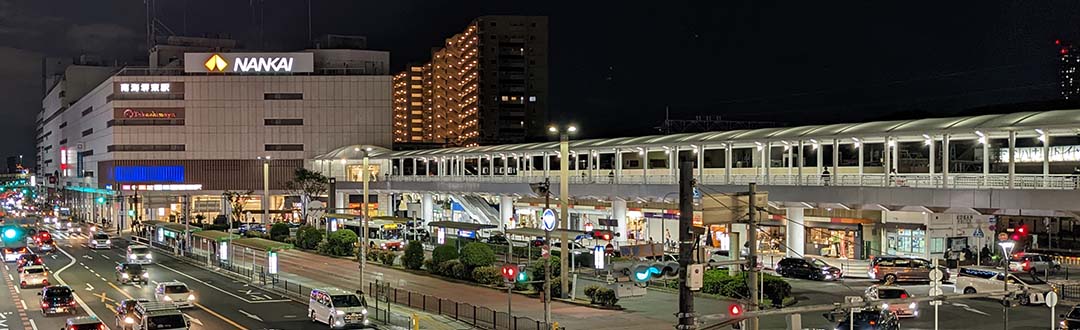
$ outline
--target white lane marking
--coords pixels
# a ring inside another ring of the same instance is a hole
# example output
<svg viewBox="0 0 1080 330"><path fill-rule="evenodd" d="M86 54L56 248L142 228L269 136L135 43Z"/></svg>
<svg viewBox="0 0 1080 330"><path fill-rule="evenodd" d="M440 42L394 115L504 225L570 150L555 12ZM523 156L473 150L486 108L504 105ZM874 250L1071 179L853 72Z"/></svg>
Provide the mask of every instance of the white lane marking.
<svg viewBox="0 0 1080 330"><path fill-rule="evenodd" d="M56 260L57 256L58 255L53 254L49 256L54 260Z"/></svg>
<svg viewBox="0 0 1080 330"><path fill-rule="evenodd" d="M198 319L191 316L187 314L184 315L187 315L190 320L194 323L200 326L203 326L203 323Z"/></svg>
<svg viewBox="0 0 1080 330"><path fill-rule="evenodd" d="M162 268L167 269L192 280L226 294L235 298L241 300L250 304L261 303L287 302L292 300L283 299L275 300L252 301L239 296L228 291L222 289L203 281L184 273L162 264L157 264L157 266Z"/></svg>
<svg viewBox="0 0 1080 330"><path fill-rule="evenodd" d="M245 311L241 309L239 309L238 312L248 317L258 321L261 322L263 322L263 320L259 317L256 315Z"/></svg>
<svg viewBox="0 0 1080 330"><path fill-rule="evenodd" d="M20 299L20 303L22 306L24 310L28 309L26 304L24 300Z"/></svg>
<svg viewBox="0 0 1080 330"><path fill-rule="evenodd" d="M90 291L94 290L94 288L88 281L86 284L85 282L86 287L86 291Z"/></svg>
<svg viewBox="0 0 1080 330"><path fill-rule="evenodd" d="M8 275L9 279L13 282L15 281L12 275L9 273Z"/></svg>
<svg viewBox="0 0 1080 330"><path fill-rule="evenodd" d="M64 285L68 285L60 276L62 272L76 263L76 258L71 255L63 249L57 248L59 251L69 258L69 263L62 267L58 270L53 273L53 276L57 279L57 284ZM81 299L77 293L73 292L74 298L79 305L83 306L83 310L90 316L100 319L93 310L89 308L87 304Z"/></svg>
<svg viewBox="0 0 1080 330"><path fill-rule="evenodd" d="M103 254L101 254L101 258L102 257L106 259L110 259L107 255Z"/></svg>
<svg viewBox="0 0 1080 330"><path fill-rule="evenodd" d="M18 285L12 287L15 289L15 290L17 294L21 294L21 291Z"/></svg>
<svg viewBox="0 0 1080 330"><path fill-rule="evenodd" d="M38 330L38 328L34 320L32 319L29 320L32 329L34 330Z"/></svg>

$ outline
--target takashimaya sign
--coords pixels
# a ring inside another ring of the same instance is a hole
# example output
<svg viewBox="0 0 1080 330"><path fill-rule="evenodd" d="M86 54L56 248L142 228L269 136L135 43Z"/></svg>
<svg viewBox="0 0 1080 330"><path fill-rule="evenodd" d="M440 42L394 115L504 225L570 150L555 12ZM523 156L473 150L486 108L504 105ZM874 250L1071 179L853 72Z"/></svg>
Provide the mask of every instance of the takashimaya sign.
<svg viewBox="0 0 1080 330"><path fill-rule="evenodd" d="M156 119L180 119L184 118L184 108L135 108L119 107L114 109L114 119L147 119L151 120Z"/></svg>
<svg viewBox="0 0 1080 330"><path fill-rule="evenodd" d="M300 52L296 53L185 53L184 57L185 65L185 72L190 73L309 73L314 71L314 62L312 53Z"/></svg>

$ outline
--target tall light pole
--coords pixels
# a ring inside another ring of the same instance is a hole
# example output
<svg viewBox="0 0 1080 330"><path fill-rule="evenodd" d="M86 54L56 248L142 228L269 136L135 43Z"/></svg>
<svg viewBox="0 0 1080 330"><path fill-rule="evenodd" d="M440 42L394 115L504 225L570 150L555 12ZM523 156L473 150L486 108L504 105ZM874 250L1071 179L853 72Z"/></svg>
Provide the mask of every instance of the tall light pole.
<svg viewBox="0 0 1080 330"><path fill-rule="evenodd" d="M268 225L270 220L269 213L269 208L270 204L269 199L269 167L271 158L268 154L267 156L262 156L256 157L262 161L263 169L263 192L262 201L263 217L262 222L264 226Z"/></svg>
<svg viewBox="0 0 1080 330"><path fill-rule="evenodd" d="M569 125L561 129L554 125L549 127L549 133L558 134L560 142L560 159L559 163L560 167L560 188L559 192L560 202L560 225L563 230L560 233L561 246L560 251L560 293L563 299L568 298L568 275L567 270L568 266L569 244L566 230L569 230L568 204L569 194L568 190L569 184L569 135L577 133L577 128L573 125Z"/></svg>
<svg viewBox="0 0 1080 330"><path fill-rule="evenodd" d="M360 260L360 283L362 287L364 283L364 275L366 263L366 254L368 234L368 209L367 205L369 196L369 175L368 171L369 163L369 154L373 149L370 147L365 147L362 151L363 156L362 161L361 175L362 185L361 214L362 226L360 236L359 258ZM361 150L358 146L354 151L361 152Z"/></svg>
<svg viewBox="0 0 1080 330"><path fill-rule="evenodd" d="M1004 261L1004 276L1003 280L1005 293L1004 301L1008 301L1009 297L1008 286L1009 275L1010 253L1015 246L1015 242L1010 240L1007 240L997 243L1002 248L1004 255L1003 259ZM1008 303L1003 303L1003 307L1004 329L1008 329Z"/></svg>

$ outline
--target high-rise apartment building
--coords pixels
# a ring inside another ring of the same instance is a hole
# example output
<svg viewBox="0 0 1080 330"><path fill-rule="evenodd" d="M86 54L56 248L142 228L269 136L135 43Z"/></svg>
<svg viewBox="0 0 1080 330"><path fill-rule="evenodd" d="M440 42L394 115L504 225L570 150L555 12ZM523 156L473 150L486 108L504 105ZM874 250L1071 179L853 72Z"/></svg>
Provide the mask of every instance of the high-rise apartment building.
<svg viewBox="0 0 1080 330"><path fill-rule="evenodd" d="M1080 51L1075 45L1058 40L1054 42L1060 47L1060 67L1059 72L1061 93L1064 99L1075 99L1080 97L1080 53L1077 52Z"/></svg>
<svg viewBox="0 0 1080 330"><path fill-rule="evenodd" d="M396 76L394 85L395 115L395 143L440 143L451 146L471 146L497 144L518 143L541 139L545 136L548 97L547 18L540 16L483 16L472 21L465 30L447 39L443 47L433 51L431 61L423 66L410 66ZM419 84L419 94L414 92Z"/></svg>

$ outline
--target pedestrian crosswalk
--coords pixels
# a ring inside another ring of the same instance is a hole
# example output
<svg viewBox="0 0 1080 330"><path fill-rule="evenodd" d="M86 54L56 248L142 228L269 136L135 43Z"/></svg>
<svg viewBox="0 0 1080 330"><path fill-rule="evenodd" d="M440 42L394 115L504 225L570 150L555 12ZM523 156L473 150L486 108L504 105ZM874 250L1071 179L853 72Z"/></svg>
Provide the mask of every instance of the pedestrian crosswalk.
<svg viewBox="0 0 1080 330"><path fill-rule="evenodd" d="M83 233L65 232L54 232L50 234L56 239L84 239L89 238L89 235Z"/></svg>

